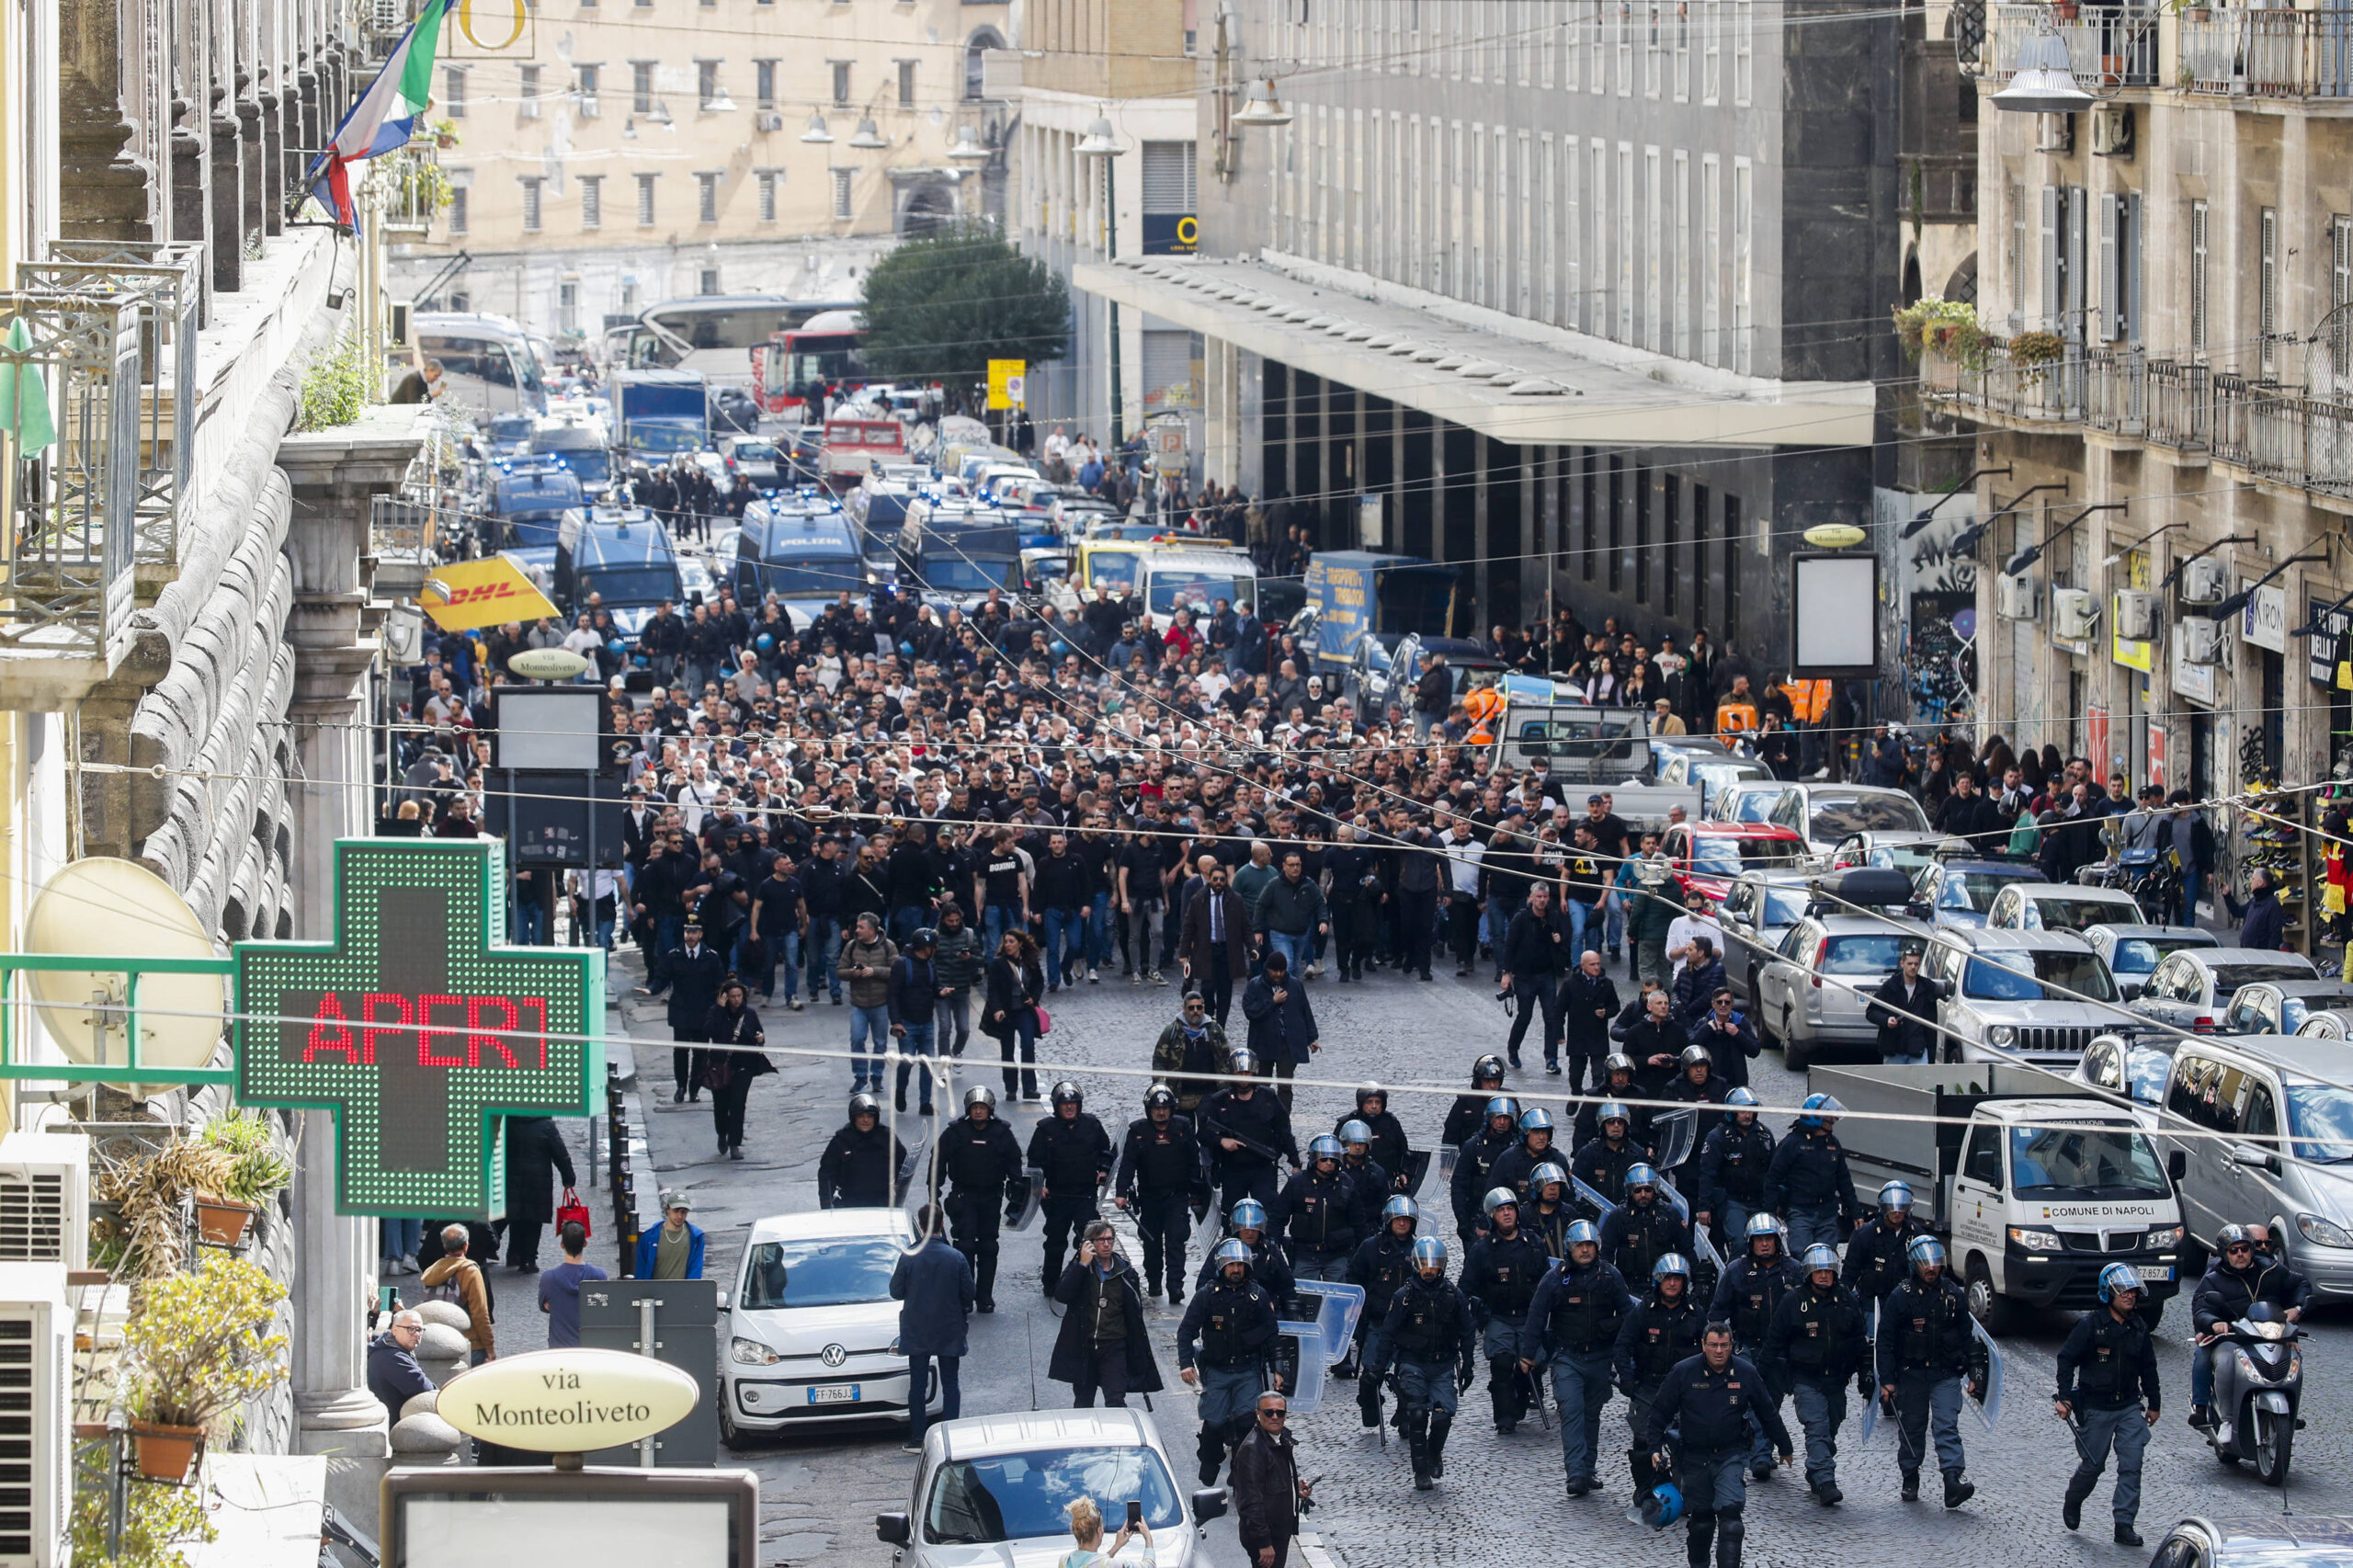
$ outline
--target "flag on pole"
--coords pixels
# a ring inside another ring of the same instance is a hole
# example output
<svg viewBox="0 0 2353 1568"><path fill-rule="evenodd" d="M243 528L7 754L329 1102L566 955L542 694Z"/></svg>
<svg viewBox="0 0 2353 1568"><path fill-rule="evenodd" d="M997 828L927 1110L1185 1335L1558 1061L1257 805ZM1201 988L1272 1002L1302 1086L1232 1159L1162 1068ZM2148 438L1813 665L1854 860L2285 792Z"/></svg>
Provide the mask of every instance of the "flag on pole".
<svg viewBox="0 0 2353 1568"><path fill-rule="evenodd" d="M16 437L20 453L29 456L47 449L57 437L44 371L30 357L35 342L22 317L12 323L4 341L8 358L0 372L0 430Z"/></svg>
<svg viewBox="0 0 2353 1568"><path fill-rule="evenodd" d="M305 181L312 196L330 210L344 227L357 227L357 214L349 186L348 166L399 148L409 142L415 121L428 105L439 32L450 0L425 0L417 17L309 169Z"/></svg>

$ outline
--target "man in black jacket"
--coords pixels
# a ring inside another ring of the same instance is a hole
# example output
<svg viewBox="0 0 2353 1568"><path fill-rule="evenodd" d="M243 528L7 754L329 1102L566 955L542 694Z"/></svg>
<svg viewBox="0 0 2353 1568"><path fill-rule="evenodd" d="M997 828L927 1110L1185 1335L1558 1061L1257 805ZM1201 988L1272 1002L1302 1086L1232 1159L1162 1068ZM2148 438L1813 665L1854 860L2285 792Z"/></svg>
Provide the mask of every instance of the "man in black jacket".
<svg viewBox="0 0 2353 1568"><path fill-rule="evenodd" d="M555 1199L551 1188L553 1176L560 1173L566 1190L576 1183L574 1165L562 1135L551 1117L506 1117L506 1260L518 1273L538 1273L537 1252L541 1231L555 1216Z"/></svg>
<svg viewBox="0 0 2353 1568"><path fill-rule="evenodd" d="M674 1035L674 1104L700 1099L702 1073L707 1053L692 1047L707 1040L707 1019L727 971L725 958L703 941L703 927L699 919L688 919L683 927L683 945L668 952L664 964L665 981L671 989L666 1016Z"/></svg>
<svg viewBox="0 0 2353 1568"><path fill-rule="evenodd" d="M2189 1424L2201 1428L2208 1423L2212 1382L2210 1346L2256 1302L2271 1305L2289 1322L2297 1322L2311 1295L2311 1282L2290 1267L2271 1258L2265 1250L2266 1227L2225 1225L2219 1235L2216 1259L2192 1293L2191 1322L2196 1337L2191 1361Z"/></svg>
<svg viewBox="0 0 2353 1568"><path fill-rule="evenodd" d="M1938 1035L1934 1027L1943 991L1937 982L1920 975L1922 954L1917 946L1906 946L1900 954L1898 969L1875 990L1865 1017L1878 1028L1878 1044L1882 1062L1924 1064L1937 1056Z"/></svg>
<svg viewBox="0 0 2353 1568"><path fill-rule="evenodd" d="M1938 833L1966 839L1980 851L2001 847L1998 841L2006 837L2010 825L1993 799L1977 791L1975 776L1966 767L1954 773L1950 792L1936 813L1933 825Z"/></svg>
<svg viewBox="0 0 2353 1568"><path fill-rule="evenodd" d="M1206 1203L1208 1188L1202 1153L1190 1119L1176 1114L1176 1096L1166 1085L1154 1083L1144 1096L1145 1115L1129 1124L1117 1174L1115 1204L1133 1215L1142 1247L1144 1290L1156 1298L1164 1290L1172 1307L1184 1303L1190 1205L1197 1198Z"/></svg>
<svg viewBox="0 0 2353 1568"><path fill-rule="evenodd" d="M1201 1104L1197 1121L1216 1168L1223 1210L1245 1197L1269 1205L1278 1193L1277 1158L1284 1159L1296 1170L1301 1162L1287 1108L1276 1095L1253 1080L1258 1065L1253 1051L1238 1051L1233 1053L1233 1073L1243 1080L1211 1093Z"/></svg>
<svg viewBox="0 0 2353 1568"><path fill-rule="evenodd" d="M1028 1165L1042 1174L1043 1253L1042 1290L1051 1297L1061 1278L1065 1250L1081 1226L1097 1218L1100 1188L1108 1181L1114 1165L1110 1140L1097 1119L1083 1110L1083 1093L1075 1084L1065 1079L1051 1089L1051 1114L1036 1126L1028 1148Z"/></svg>
<svg viewBox="0 0 2353 1568"><path fill-rule="evenodd" d="M1526 902L1509 922L1504 946L1502 983L1511 991L1517 1002L1516 1017L1507 1040L1506 1053L1511 1066L1521 1065L1520 1047L1531 1019L1540 1014L1543 1023L1543 1047L1547 1073L1557 1075L1561 1071L1559 1053L1563 1027L1559 976L1571 967L1568 922L1552 905L1552 885L1540 881L1529 887Z"/></svg>
<svg viewBox="0 0 2353 1568"><path fill-rule="evenodd" d="M1588 1080L1598 1086L1602 1078L1602 1061L1609 1050L1608 1027L1620 1006L1619 994L1598 952L1588 950L1564 976L1558 996L1561 1028L1572 1095L1582 1094Z"/></svg>
<svg viewBox="0 0 2353 1568"><path fill-rule="evenodd" d="M1142 1295L1136 1272L1120 1254L1113 1226L1097 1219L1085 1226L1084 1244L1048 1292L1066 1308L1050 1360L1048 1378L1073 1384L1074 1408L1092 1408L1099 1389L1105 1408L1125 1408L1127 1392L1158 1392L1162 1383L1143 1312Z"/></svg>
<svg viewBox="0 0 2353 1568"><path fill-rule="evenodd" d="M1299 1475L1295 1442L1288 1428L1286 1402L1282 1394L1271 1390L1258 1396L1253 1430L1234 1449L1228 1475L1241 1545L1256 1568L1285 1568L1290 1540L1297 1534L1301 1506L1308 1500L1312 1488Z"/></svg>
<svg viewBox="0 0 2353 1568"><path fill-rule="evenodd" d="M857 1207L890 1207L897 1201L905 1185L896 1178L907 1158L904 1145L880 1124L881 1106L876 1096L861 1091L850 1096L847 1123L835 1133L821 1155L818 1176L818 1199L821 1209Z"/></svg>
<svg viewBox="0 0 2353 1568"><path fill-rule="evenodd" d="M1713 1322L1703 1332L1700 1354L1677 1365L1648 1405L1637 1411L1636 1444L1652 1454L1655 1471L1665 1471L1672 1453L1673 1471L1685 1499L1688 1560L1692 1568L1707 1568L1712 1540L1716 1568L1740 1568L1745 1534L1745 1460L1749 1452L1752 1418L1786 1465L1793 1457L1791 1437L1771 1402L1756 1397L1764 1381L1755 1363L1733 1354L1731 1328Z"/></svg>

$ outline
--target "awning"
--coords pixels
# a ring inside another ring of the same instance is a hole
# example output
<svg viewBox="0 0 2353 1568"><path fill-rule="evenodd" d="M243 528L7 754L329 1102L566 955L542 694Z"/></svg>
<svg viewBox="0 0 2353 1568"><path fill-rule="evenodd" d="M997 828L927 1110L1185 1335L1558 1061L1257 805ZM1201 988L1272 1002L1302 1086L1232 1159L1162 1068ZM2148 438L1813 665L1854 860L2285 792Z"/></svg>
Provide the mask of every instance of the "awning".
<svg viewBox="0 0 2353 1568"><path fill-rule="evenodd" d="M1680 447L1860 446L1872 440L1875 393L1870 382L1781 382L1745 377L1445 301L1427 307L1409 302L1412 292L1326 267L1202 258L1144 257L1077 266L1071 274L1075 288L1340 385L1364 391L1507 443ZM1474 323L1480 315L1512 324L1512 331L1487 330Z"/></svg>

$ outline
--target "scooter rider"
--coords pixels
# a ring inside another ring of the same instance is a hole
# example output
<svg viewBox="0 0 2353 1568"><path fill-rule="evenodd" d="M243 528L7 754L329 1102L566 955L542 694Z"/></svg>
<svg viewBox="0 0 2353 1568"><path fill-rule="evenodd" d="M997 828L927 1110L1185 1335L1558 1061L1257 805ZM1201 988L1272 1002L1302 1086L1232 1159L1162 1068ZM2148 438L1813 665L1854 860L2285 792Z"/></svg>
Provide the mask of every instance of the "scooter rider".
<svg viewBox="0 0 2353 1568"><path fill-rule="evenodd" d="M1742 1255L1726 1267L1711 1305L1710 1317L1733 1324L1735 1346L1761 1366L1765 1381L1759 1403L1768 1401L1776 1406L1789 1391L1764 1351L1768 1332L1780 1301L1803 1283L1799 1265L1788 1256L1781 1221L1768 1212L1757 1212L1749 1218ZM1751 1456L1752 1473L1760 1481L1770 1473L1770 1457L1760 1435Z"/></svg>
<svg viewBox="0 0 2353 1568"><path fill-rule="evenodd" d="M1913 1217L1914 1193L1906 1183L1891 1179L1878 1192L1876 1215L1857 1228L1849 1239L1843 1267L1844 1280L1868 1304L1880 1301L1906 1278L1910 1267L1907 1254L1912 1242L1929 1232Z"/></svg>
<svg viewBox="0 0 2353 1568"><path fill-rule="evenodd" d="M1413 1199L1401 1195L1390 1199L1382 1210L1381 1231L1361 1244L1350 1262L1347 1281L1365 1290L1365 1301L1356 1332L1355 1352L1368 1369L1377 1364L1378 1339L1394 1292L1413 1275L1412 1252L1421 1211ZM1358 1379L1358 1397L1365 1430L1378 1430L1381 1417L1381 1378L1368 1369ZM1348 1375L1345 1361L1335 1375Z"/></svg>
<svg viewBox="0 0 2353 1568"><path fill-rule="evenodd" d="M1097 1119L1085 1111L1083 1093L1075 1083L1065 1080L1052 1085L1051 1114L1037 1125L1029 1142L1028 1164L1042 1174L1044 1294L1052 1296L1061 1278L1066 1248L1074 1246L1083 1225L1099 1216L1099 1194L1113 1174L1114 1159L1110 1140Z"/></svg>
<svg viewBox="0 0 2353 1568"><path fill-rule="evenodd" d="M1650 1295L1627 1316L1617 1341L1615 1359L1619 1386L1630 1400L1631 1426L1638 1432L1642 1417L1674 1367L1699 1352L1702 1331L1709 1316L1693 1294L1690 1266L1684 1255L1670 1252L1659 1257L1652 1268ZM1637 1500L1655 1483L1651 1451L1638 1443L1629 1450L1630 1474Z"/></svg>
<svg viewBox="0 0 2353 1568"><path fill-rule="evenodd" d="M1759 1122L1755 1092L1745 1086L1730 1090L1723 1100L1729 1113L1708 1135L1701 1151L1699 1192L1692 1197L1699 1210L1694 1214L1695 1227L1711 1226L1727 1241L1745 1236L1748 1215L1766 1208L1763 1192L1776 1142L1771 1132Z"/></svg>
<svg viewBox="0 0 2353 1568"><path fill-rule="evenodd" d="M2111 1448L2119 1468L2112 1497L2115 1542L2135 1548L2144 1543L2134 1527L2141 1497L2143 1457L2162 1406L2157 1362L2148 1328L2137 1311L2143 1292L2137 1271L2124 1264L2111 1264L2102 1270L2097 1287L2102 1308L2079 1317L2058 1353L2054 1410L2074 1430L2080 1462L2068 1482L2063 1504L2063 1520L2071 1531L2080 1527L2083 1506L2098 1482Z"/></svg>
<svg viewBox="0 0 2353 1568"><path fill-rule="evenodd" d="M1598 1108L1599 1135L1574 1151L1570 1166L1571 1174L1610 1203L1622 1203L1625 1176L1634 1165L1646 1162L1648 1153L1630 1136L1633 1119L1628 1107L1615 1100L1604 1102Z"/></svg>
<svg viewBox="0 0 2353 1568"><path fill-rule="evenodd" d="M1269 1386L1280 1389L1280 1376L1272 1372L1267 1359L1279 1334L1276 1306L1267 1291L1252 1279L1249 1248L1230 1238L1214 1248L1210 1264L1216 1277L1194 1297L1180 1323L1176 1338L1181 1379L1201 1388L1198 1452L1200 1483L1212 1485L1230 1449L1249 1432L1256 1397Z"/></svg>
<svg viewBox="0 0 2353 1568"><path fill-rule="evenodd" d="M1500 1183L1485 1196L1483 1206L1489 1228L1471 1247L1461 1276L1461 1285L1472 1306L1490 1372L1490 1394L1497 1434L1508 1436L1528 1415L1530 1374L1522 1370L1521 1361L1534 1358L1533 1337L1529 1329L1533 1298L1552 1263L1544 1249L1518 1222L1521 1203L1510 1187Z"/></svg>
<svg viewBox="0 0 2353 1568"><path fill-rule="evenodd" d="M1876 1356L1880 1399L1899 1423L1898 1454L1904 1501L1918 1501L1920 1471L1932 1424L1937 1458L1944 1477L1944 1506L1954 1509L1974 1494L1974 1485L1964 1479L1965 1457L1958 1425L1963 1397L1977 1392L1971 1372L1972 1325L1963 1289L1948 1275L1944 1245L1932 1236L1921 1236L1910 1245L1911 1276L1881 1303Z"/></svg>
<svg viewBox="0 0 2353 1568"><path fill-rule="evenodd" d="M1172 1307L1184 1303L1190 1201L1204 1178L1201 1152L1189 1118L1176 1114L1176 1096L1166 1085L1154 1084L1144 1096L1145 1116L1131 1123L1125 1135L1116 1184L1116 1205L1134 1216L1143 1253L1142 1273L1147 1293L1157 1297L1164 1288Z"/></svg>
<svg viewBox="0 0 2353 1568"><path fill-rule="evenodd" d="M1438 1237L1422 1237L1413 1246L1415 1275L1401 1286L1391 1301L1376 1350L1368 1354L1366 1372L1375 1374L1395 1364L1402 1399L1401 1426L1408 1442L1416 1490L1427 1491L1443 1474L1443 1453L1461 1394L1472 1380L1476 1344L1471 1304L1459 1287L1446 1278L1447 1248Z"/></svg>
<svg viewBox="0 0 2353 1568"><path fill-rule="evenodd" d="M1820 1243L1837 1245L1857 1221L1854 1187L1846 1155L1832 1129L1844 1106L1826 1094L1813 1094L1802 1102L1792 1132L1777 1146L1768 1171L1766 1205L1786 1221L1790 1245L1802 1249Z"/></svg>
<svg viewBox="0 0 2353 1568"><path fill-rule="evenodd" d="M1480 1206L1483 1194L1495 1185L1489 1175L1497 1159L1518 1143L1518 1125L1519 1110L1517 1101L1508 1096L1497 1096L1486 1102L1484 1128L1461 1145L1452 1176L1450 1196L1459 1234L1466 1245L1484 1226Z"/></svg>
<svg viewBox="0 0 2353 1568"><path fill-rule="evenodd" d="M949 1188L943 1205L951 1226L954 1245L975 1267L977 1312L995 1312L994 1286L998 1267L1000 1221L1017 1217L1026 1195L1022 1150L1011 1130L995 1117L996 1093L985 1085L974 1085L964 1096L965 1116L941 1131L935 1153L935 1176L944 1176Z"/></svg>
<svg viewBox="0 0 2353 1568"><path fill-rule="evenodd" d="M1552 1259L1565 1260L1568 1256L1568 1229L1580 1214L1569 1199L1568 1176L1564 1166L1549 1161L1529 1173L1528 1195L1520 1209L1521 1228L1533 1237Z"/></svg>
<svg viewBox="0 0 2353 1568"><path fill-rule="evenodd" d="M1711 1322L1703 1332L1700 1355L1681 1362L1669 1374L1648 1409L1638 1412L1637 1442L1652 1453L1654 1466L1663 1471L1670 1461L1687 1509L1687 1557L1691 1568L1707 1568L1712 1539L1715 1568L1740 1568L1745 1532L1745 1476L1743 1466L1751 1449L1751 1421L1762 1426L1784 1465L1792 1460L1791 1438L1773 1404L1752 1397L1762 1381L1755 1364L1733 1354L1730 1325Z"/></svg>
<svg viewBox="0 0 2353 1568"><path fill-rule="evenodd" d="M1549 1364L1559 1410L1567 1493L1572 1497L1585 1496L1595 1489L1599 1423L1610 1392L1615 1346L1624 1320L1633 1304L1622 1278L1613 1267L1600 1260L1600 1233L1591 1221L1580 1219L1568 1227L1569 1258L1545 1276L1530 1307L1530 1326L1541 1354L1526 1358L1525 1370Z"/></svg>
<svg viewBox="0 0 2353 1568"><path fill-rule="evenodd" d="M1284 1309L1294 1293L1294 1277L1288 1258L1270 1234L1267 1210L1254 1199L1245 1199L1234 1205L1228 1220L1227 1236L1244 1244L1252 1278L1267 1294L1279 1312ZM1209 1285L1222 1267L1214 1252L1206 1261L1197 1281L1197 1289Z"/></svg>
<svg viewBox="0 0 2353 1568"><path fill-rule="evenodd" d="M1487 1108L1494 1097L1502 1094L1506 1067L1501 1056L1489 1054L1478 1058L1472 1070L1472 1092L1458 1096L1450 1107L1442 1128L1441 1142L1444 1145L1460 1148L1480 1133L1486 1124Z"/></svg>
<svg viewBox="0 0 2353 1568"><path fill-rule="evenodd" d="M1526 1199L1529 1176L1537 1166L1558 1159L1558 1153L1552 1146L1554 1122L1550 1112L1533 1106L1521 1113L1518 1124L1519 1142L1498 1156L1488 1170L1489 1187L1509 1187L1518 1198Z"/></svg>
<svg viewBox="0 0 2353 1568"><path fill-rule="evenodd" d="M1396 1188L1386 1167L1372 1157L1372 1131L1365 1121L1352 1117L1341 1122L1336 1135L1344 1151L1339 1169L1351 1184L1357 1205L1357 1226L1359 1237L1368 1237L1379 1229L1381 1206Z"/></svg>
<svg viewBox="0 0 2353 1568"><path fill-rule="evenodd" d="M1270 1220L1284 1238L1295 1278L1323 1281L1341 1278L1360 1238L1358 1196L1353 1181L1338 1168L1345 1151L1337 1139L1326 1133L1310 1141L1309 1168L1293 1176L1270 1208Z"/></svg>
<svg viewBox="0 0 2353 1568"><path fill-rule="evenodd" d="M2257 1301L2274 1306L2287 1322L2298 1322L2312 1292L2309 1280L2268 1255L2264 1246L2268 1238L2262 1225L2225 1225L2219 1235L2215 1259L2193 1293L2191 1312L2196 1342L2191 1354L2189 1425L2201 1430L2211 1425L2212 1375L2211 1347Z"/></svg>
<svg viewBox="0 0 2353 1568"><path fill-rule="evenodd" d="M1623 1199L1609 1213L1601 1226L1602 1254L1627 1280L1650 1278L1655 1260L1664 1256L1693 1251L1689 1230L1675 1209L1661 1199L1658 1176L1649 1165L1638 1163L1626 1169Z"/></svg>
<svg viewBox="0 0 2353 1568"><path fill-rule="evenodd" d="M1841 1280L1836 1249L1818 1243L1803 1256L1804 1283L1780 1299L1767 1330L1760 1365L1778 1388L1788 1388L1806 1442L1806 1481L1816 1500L1825 1506L1836 1506L1844 1497L1836 1479L1836 1437L1847 1415L1847 1382L1856 1381L1862 1398L1872 1398L1871 1347L1865 1308L1854 1290Z"/></svg>

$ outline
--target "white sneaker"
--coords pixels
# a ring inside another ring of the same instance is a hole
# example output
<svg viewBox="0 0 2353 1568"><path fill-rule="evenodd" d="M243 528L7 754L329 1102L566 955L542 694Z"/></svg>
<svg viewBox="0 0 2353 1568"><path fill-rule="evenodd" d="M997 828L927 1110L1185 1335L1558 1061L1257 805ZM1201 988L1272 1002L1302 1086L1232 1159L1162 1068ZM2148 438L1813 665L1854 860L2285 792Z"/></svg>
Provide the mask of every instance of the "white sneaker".
<svg viewBox="0 0 2353 1568"><path fill-rule="evenodd" d="M420 1265L415 1255L404 1255L398 1259L397 1272L407 1275L415 1275L421 1272Z"/></svg>
<svg viewBox="0 0 2353 1568"><path fill-rule="evenodd" d="M1100 978L1099 971L1094 969L1089 969L1087 975L1089 984L1100 984Z"/></svg>

